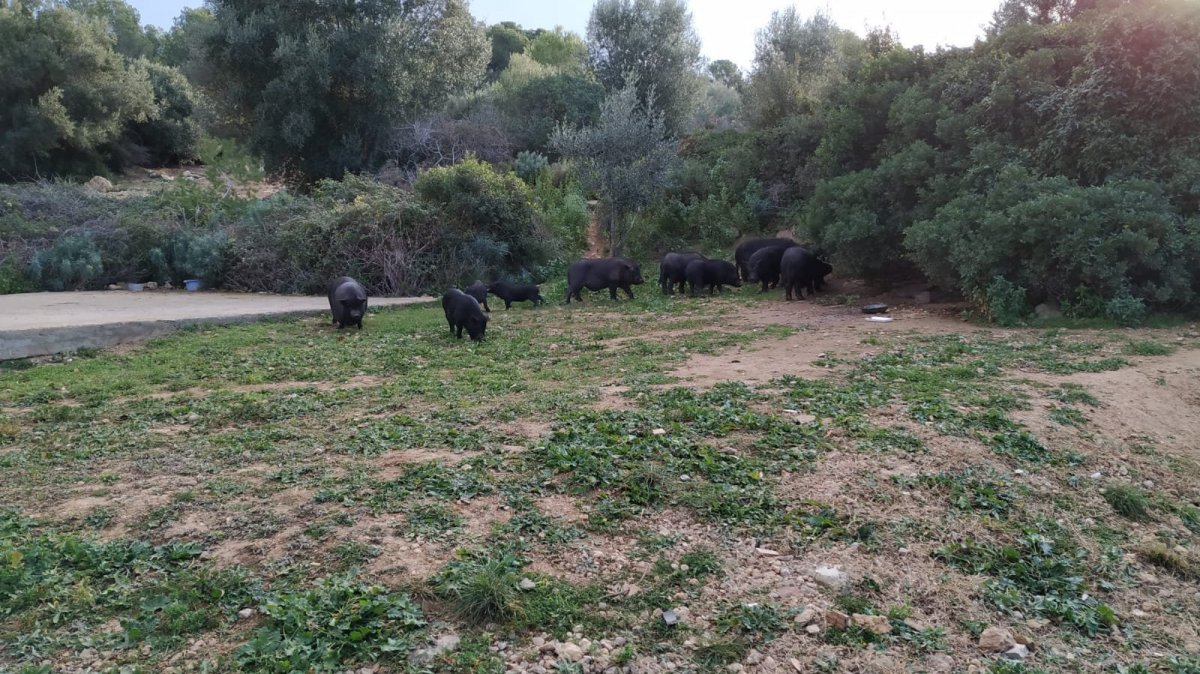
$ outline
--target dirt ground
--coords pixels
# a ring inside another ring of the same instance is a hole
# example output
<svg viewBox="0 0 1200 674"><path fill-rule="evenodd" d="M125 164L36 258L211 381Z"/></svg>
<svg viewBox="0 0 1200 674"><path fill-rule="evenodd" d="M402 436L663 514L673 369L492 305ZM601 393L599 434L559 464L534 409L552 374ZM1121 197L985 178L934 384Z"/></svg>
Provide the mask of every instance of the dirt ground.
<svg viewBox="0 0 1200 674"><path fill-rule="evenodd" d="M750 672L812 671L815 662L841 662L841 671L898 673L912 671L985 671L988 664L961 623L995 623L998 618L978 601L979 578L948 577L946 565L932 558L940 537L932 535L900 549L868 551L856 543L801 545L791 538L728 540L728 531L668 507L653 522L660 534L676 541L674 555L700 547L719 547L727 574L675 608L685 622L708 635L716 630L714 615L731 602L768 602L796 609L831 606L829 594L812 576L817 566L836 565L856 578L875 577L884 588L881 605L913 605L913 625L946 627L947 655L904 657L894 652L829 646L798 628L769 643L756 644L742 667ZM1195 325L1169 330L1123 330L1121 339L1182 343L1172 354L1148 357L1126 356L1131 364L1118 370L1060 375L1014 370L1003 374L1017 388L1079 384L1097 399L1085 434L1048 423L1045 400L1015 412L1013 417L1049 445L1075 448L1089 458L1088 470L1101 475L1136 479L1162 493L1189 503L1200 499L1200 352ZM862 299L842 305L776 301L739 305L722 318L722 330L739 331L785 326L795 331L785 337L766 337L713 354L694 354L669 374L681 385L704 390L724 382L742 382L754 388L788 375L807 380L837 376L836 364L874 354L907 335L985 334L999 340L1029 337L1031 330L1005 330L967 322L960 304L917 304L902 294L879 296L851 287ZM975 441L935 433L894 410L873 410L871 421L912 433L926 444L928 452L873 454L856 451L852 442L829 430L834 446L810 471L800 468L777 477L781 493L793 502L815 501L859 517L909 526L941 521L946 503L926 490L901 488L902 479L951 471L965 465L989 464L1013 474ZM169 503L172 494L197 482L173 474L196 471L190 465L96 466L124 476L98 498L89 487L55 496L42 505L42 513L56 519L79 518L99 507L121 505L125 513L104 534L107 538L130 534L129 522ZM337 506L314 503L314 490L295 486L245 506L251 514L276 513L279 527L256 538L232 536L204 555L218 563L258 567L312 553L301 534L309 523L330 517ZM628 579L610 589L613 596L632 596L652 580L651 565L637 555L638 540L630 533L592 533L549 554L537 553L529 570L581 583L616 577ZM1155 582L1144 596L1135 590L1117 592L1112 605L1120 616L1137 616L1170 641L1162 647L1169 652L1200 654L1200 618L1186 607L1200 607L1200 592L1186 580L1150 576ZM421 583L455 555L453 541L412 539L390 533L398 517L386 514L357 520L348 534L381 552L365 570L390 585ZM474 459L475 453L434 448L389 453L352 463L324 453L312 447L331 476L357 470L388 478L411 463L434 461L459 470ZM512 515L496 495L453 502L468 540L480 540ZM498 424L507 451L523 453L551 431L549 423L515 421ZM564 493L540 497L537 510L565 524L584 523L589 504ZM1072 661L1078 650L1063 644L1052 628L1030 619L1023 628L1054 662ZM628 671L651 673L689 667L691 663L674 652L652 657L653 644L643 643ZM504 655L510 671L538 672L553 668L553 659L536 647L514 646ZM167 538L201 539L222 523L195 512L170 526ZM593 404L599 409L626 409L628 386L604 385ZM1058 476L1015 474L1037 494L1053 494L1062 489ZM869 300L890 303L889 323L870 322L858 308ZM981 520L965 517L955 522L956 538L988 537ZM248 463L236 478L255 485L267 481L275 467ZM1129 525L1134 542L1155 540L1154 523ZM1049 501L1030 503L1030 509L1054 519L1057 505ZM233 392L285 392L286 384L228 389ZM1120 635L1090 645L1100 651L1122 649ZM1106 510L1104 502L1090 496L1084 507ZM629 338L617 336L606 347L619 350ZM362 378L364 386L386 383L376 378ZM168 435L186 427L156 429Z"/></svg>

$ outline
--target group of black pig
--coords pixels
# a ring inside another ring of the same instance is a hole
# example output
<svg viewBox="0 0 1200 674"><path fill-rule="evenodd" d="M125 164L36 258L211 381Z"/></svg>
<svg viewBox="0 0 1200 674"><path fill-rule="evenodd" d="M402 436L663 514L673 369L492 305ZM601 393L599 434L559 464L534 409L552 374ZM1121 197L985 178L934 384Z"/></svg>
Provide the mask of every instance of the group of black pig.
<svg viewBox="0 0 1200 674"><path fill-rule="evenodd" d="M740 287L743 281L761 283L763 293L782 282L787 300L804 299L803 289L807 288L811 295L823 287L825 277L832 272L833 267L806 248L788 238L751 239L738 246L735 252L735 263L709 259L698 253L668 253L661 259L659 284L664 294L674 294L677 285L680 293L690 289L690 294L694 296L706 287L711 295L722 290L725 285Z"/></svg>
<svg viewBox="0 0 1200 674"><path fill-rule="evenodd" d="M516 301L532 301L535 306L544 302L537 285L518 285L507 281L499 281L486 285L478 281L464 291L455 288L448 291L442 298L442 305L451 333L461 339L464 328L473 341L483 341L489 316L484 311L491 312L486 300L489 293L503 300L507 310ZM367 309L367 294L362 285L352 278L344 276L331 281L327 288L333 322L339 329L352 325L362 328L362 321Z"/></svg>
<svg viewBox="0 0 1200 674"><path fill-rule="evenodd" d="M661 260L659 284L665 294L674 294L676 285L681 293L689 286L693 296L706 287L710 295L728 285L740 288L743 280L762 283L763 292L782 282L788 299L803 298L803 287L812 293L824 286L824 279L832 270L831 266L794 241L776 238L751 240L739 245L735 252L735 264L720 260L711 260L697 253L669 253ZM464 290L450 289L442 298L442 305L451 333L461 339L464 328L473 341L483 341L490 310L486 298L491 294L503 300L507 310L513 302L530 301L536 306L545 302L537 285L498 281L488 284L478 281ZM568 268L566 302L582 301L581 291L585 288L593 291L608 289L611 299L617 300L617 290L623 290L631 300L634 296L631 286L643 284L640 264L625 258L579 259ZM331 282L327 288L333 322L340 328L355 324L360 330L367 307L367 295L364 287L352 278L344 276Z"/></svg>
<svg viewBox="0 0 1200 674"><path fill-rule="evenodd" d="M442 297L442 305L451 333L461 339L464 328L473 341L482 341L486 330L490 308L487 303L487 297L489 293L503 300L507 309L511 308L512 302L531 301L536 306L545 302L537 285L529 284L525 285L502 281L485 284L478 280L464 291L455 288L449 291Z"/></svg>

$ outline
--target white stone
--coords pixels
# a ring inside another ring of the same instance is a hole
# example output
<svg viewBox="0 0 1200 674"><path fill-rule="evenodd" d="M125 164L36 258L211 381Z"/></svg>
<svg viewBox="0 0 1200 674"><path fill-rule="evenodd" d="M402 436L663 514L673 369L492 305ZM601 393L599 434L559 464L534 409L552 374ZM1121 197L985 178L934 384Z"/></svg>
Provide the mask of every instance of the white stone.
<svg viewBox="0 0 1200 674"><path fill-rule="evenodd" d="M847 574L835 566L819 566L813 572L813 580L818 584L831 589L839 589L843 587L848 583L849 579Z"/></svg>

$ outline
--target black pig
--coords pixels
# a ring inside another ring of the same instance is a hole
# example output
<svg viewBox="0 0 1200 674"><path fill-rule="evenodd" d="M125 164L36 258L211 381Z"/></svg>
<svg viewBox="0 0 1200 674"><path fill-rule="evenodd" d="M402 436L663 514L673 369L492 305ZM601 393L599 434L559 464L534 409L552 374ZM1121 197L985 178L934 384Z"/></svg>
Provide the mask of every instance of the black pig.
<svg viewBox="0 0 1200 674"><path fill-rule="evenodd" d="M366 312L368 303L367 294L363 286L352 278L344 276L331 281L327 288L333 322L339 329L351 325L356 325L361 331L363 318Z"/></svg>
<svg viewBox="0 0 1200 674"><path fill-rule="evenodd" d="M673 252L665 254L660 263L660 277L659 284L664 294L674 294L674 286L678 284L680 293L684 292L686 282L685 271L688 264L695 260L705 260L705 256L698 253L678 253Z"/></svg>
<svg viewBox="0 0 1200 674"><path fill-rule="evenodd" d="M465 293L473 298L480 303L485 311L490 313L490 308L487 303L487 298L489 287L478 279L474 284L464 290Z"/></svg>
<svg viewBox="0 0 1200 674"><path fill-rule="evenodd" d="M544 303L538 286L533 284L525 285L516 284L506 281L497 281L489 285L487 289L490 293L502 299L505 303L505 308L510 309L513 302L524 301L532 301L535 306Z"/></svg>
<svg viewBox="0 0 1200 674"><path fill-rule="evenodd" d="M617 300L617 289L624 290L630 299L635 298L630 286L644 283L638 263L628 259L615 257L596 259L581 259L571 265L568 270L568 285L566 301L569 305L572 298L582 302L581 291L584 287L594 291L608 288L611 299Z"/></svg>
<svg viewBox="0 0 1200 674"><path fill-rule="evenodd" d="M832 272L832 266L817 257L805 248L795 247L785 250L781 260L781 284L784 286L787 300L792 300L794 292L797 299L804 299L803 289L807 288L812 296L817 287L823 286L825 276Z"/></svg>
<svg viewBox="0 0 1200 674"><path fill-rule="evenodd" d="M749 280L749 260L754 253L764 248L773 247L780 247L787 248L800 245L789 239L775 238L767 239L752 239L744 242L735 249L735 260L740 276L743 280Z"/></svg>
<svg viewBox="0 0 1200 674"><path fill-rule="evenodd" d="M479 342L484 339L488 320L488 316L484 313L477 300L458 289L451 289L442 297L442 304L451 333L461 340L464 327L473 341Z"/></svg>
<svg viewBox="0 0 1200 674"><path fill-rule="evenodd" d="M741 282L734 264L720 260L709 260L694 260L688 264L685 270L685 276L690 288L691 295L695 296L700 288L707 286L711 295L718 291L723 291L722 285L741 286Z"/></svg>
<svg viewBox="0 0 1200 674"><path fill-rule="evenodd" d="M784 253L788 248L777 246L771 246L756 251L750 258L748 264L748 276L746 280L750 282L762 282L762 292L766 292L771 287L777 285L780 279L780 269L781 259Z"/></svg>

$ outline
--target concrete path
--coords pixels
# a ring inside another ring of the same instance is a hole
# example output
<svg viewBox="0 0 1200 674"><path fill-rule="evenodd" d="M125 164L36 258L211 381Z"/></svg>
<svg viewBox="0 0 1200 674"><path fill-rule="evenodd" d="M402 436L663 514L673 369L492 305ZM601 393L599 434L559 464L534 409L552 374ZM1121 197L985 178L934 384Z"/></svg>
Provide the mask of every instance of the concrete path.
<svg viewBox="0 0 1200 674"><path fill-rule="evenodd" d="M137 341L168 333L188 325L235 323L280 316L328 313L329 305L326 297L284 296L271 294L165 291L106 291L16 294L0 296L0 360L55 354L86 348L96 348ZM369 299L372 307L395 306L434 301L431 297L397 298L373 298Z"/></svg>

